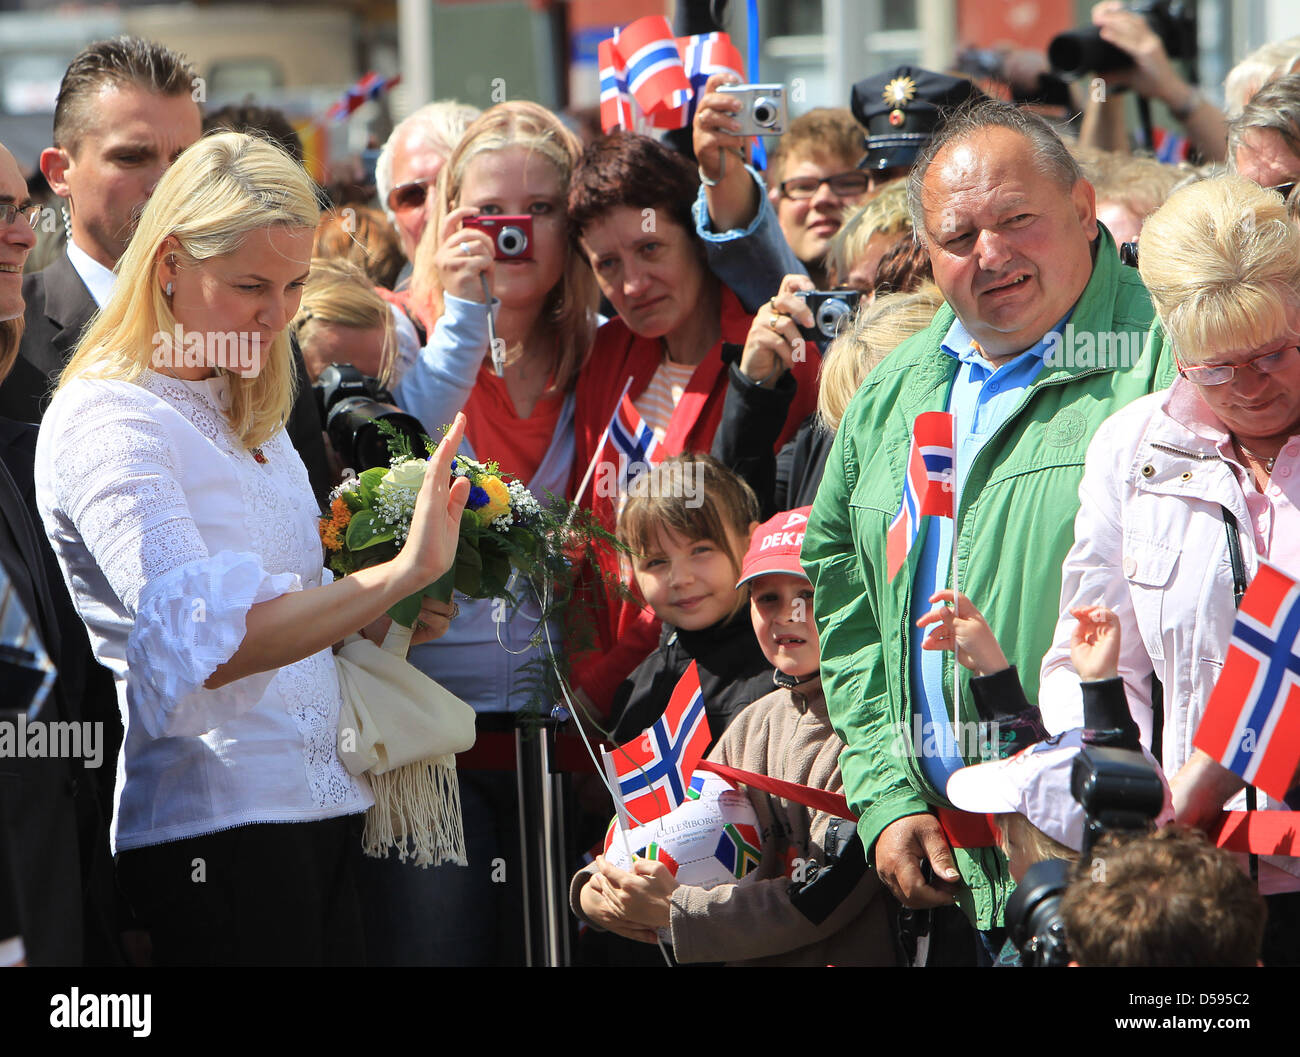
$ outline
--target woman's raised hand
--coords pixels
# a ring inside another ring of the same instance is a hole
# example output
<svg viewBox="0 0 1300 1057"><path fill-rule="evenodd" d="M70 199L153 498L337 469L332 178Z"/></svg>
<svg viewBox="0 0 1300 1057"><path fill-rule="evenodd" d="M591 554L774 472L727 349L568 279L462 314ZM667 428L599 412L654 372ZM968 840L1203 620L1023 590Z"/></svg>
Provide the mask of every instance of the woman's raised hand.
<svg viewBox="0 0 1300 1057"><path fill-rule="evenodd" d="M486 274L490 290L494 276L494 244L490 236L478 229L460 227L464 220L478 214L474 207L461 207L450 212L443 220L438 233L439 244L433 259L439 285L442 290L464 300L483 303L484 297L480 276Z"/></svg>
<svg viewBox="0 0 1300 1057"><path fill-rule="evenodd" d="M737 119L742 103L737 97L716 91L720 86L740 84L739 78L729 72L709 76L697 107L692 128L694 150L702 172L710 179L719 180L724 176L724 153L733 154L730 165L743 171L745 141L739 134L741 126Z"/></svg>
<svg viewBox="0 0 1300 1057"><path fill-rule="evenodd" d="M395 562L401 563L401 577L410 587L408 594L422 589L439 578L452 566L458 547L461 516L468 498L470 487L468 479L458 478L451 482L451 463L463 437L466 421L464 413L458 413L454 422L428 461L423 483L418 494L408 536Z"/></svg>

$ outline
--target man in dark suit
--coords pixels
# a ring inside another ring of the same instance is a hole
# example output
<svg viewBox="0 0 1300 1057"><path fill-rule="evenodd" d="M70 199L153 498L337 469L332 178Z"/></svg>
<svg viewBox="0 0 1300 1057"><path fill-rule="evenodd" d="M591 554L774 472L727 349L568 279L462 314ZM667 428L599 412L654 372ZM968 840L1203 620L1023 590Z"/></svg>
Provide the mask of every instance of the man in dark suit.
<svg viewBox="0 0 1300 1057"><path fill-rule="evenodd" d="M34 965L82 965L89 940L96 963L120 963L111 918L112 891L105 814L100 810L95 787L80 759L21 756L15 749L0 755L0 942L12 962L16 953ZM29 512L29 501L7 467L12 463L30 480L31 427L0 421L0 565L6 586L20 604L50 661L67 675L56 680L32 722L44 724L82 721L86 681L97 669L48 545ZM20 281L23 262L35 242L25 184L11 155L0 145L0 380L16 355L23 308ZM11 723L27 702L11 700L12 685L0 699L0 722ZM64 642L64 627L75 633Z"/></svg>
<svg viewBox="0 0 1300 1057"><path fill-rule="evenodd" d="M91 44L73 59L61 82L54 119L54 145L41 152L41 169L54 192L66 200L69 237L65 252L45 269L24 278L25 326L19 358L0 392L0 416L23 422L39 422L60 375L91 318L112 294L115 267L129 241L141 211L167 167L201 134L201 113L194 97L195 73L183 56L152 42L126 37ZM323 506L330 484L319 415L300 354L295 353L299 392L286 430L305 464L317 499Z"/></svg>

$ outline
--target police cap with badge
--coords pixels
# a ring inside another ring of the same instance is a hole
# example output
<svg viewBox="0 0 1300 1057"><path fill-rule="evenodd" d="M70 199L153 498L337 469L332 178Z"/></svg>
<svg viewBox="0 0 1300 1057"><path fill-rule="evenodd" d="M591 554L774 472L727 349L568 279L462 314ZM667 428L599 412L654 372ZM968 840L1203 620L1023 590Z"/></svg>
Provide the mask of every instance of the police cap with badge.
<svg viewBox="0 0 1300 1057"><path fill-rule="evenodd" d="M870 172L909 167L950 113L973 98L985 98L984 94L972 81L909 66L900 67L865 79L852 86L851 109L856 119L866 130L866 155L858 167Z"/></svg>

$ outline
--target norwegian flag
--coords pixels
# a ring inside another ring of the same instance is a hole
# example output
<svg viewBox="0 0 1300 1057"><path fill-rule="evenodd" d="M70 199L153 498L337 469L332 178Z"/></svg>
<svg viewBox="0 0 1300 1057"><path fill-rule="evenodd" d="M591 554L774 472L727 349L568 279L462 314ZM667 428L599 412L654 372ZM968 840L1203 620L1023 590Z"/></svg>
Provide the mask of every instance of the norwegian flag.
<svg viewBox="0 0 1300 1057"><path fill-rule="evenodd" d="M742 57L731 41L729 35L722 31L677 38L676 42L690 86L689 98L685 105L666 112L654 122L658 128L686 128L691 126L699 98L703 95L705 86L710 76L729 71L744 81L744 65Z"/></svg>
<svg viewBox="0 0 1300 1057"><path fill-rule="evenodd" d="M744 80L744 61L727 33L718 32L673 38L665 17L653 16L636 21L610 39L598 44L602 130L607 133L617 129L636 130L638 116L650 127L665 129L690 128L698 100L710 75L729 71Z"/></svg>
<svg viewBox="0 0 1300 1057"><path fill-rule="evenodd" d="M390 77L383 77L371 70L349 88L341 99L333 104L326 113L326 118L336 121L342 121L358 109L364 102L377 99L401 81L401 74Z"/></svg>
<svg viewBox="0 0 1300 1057"><path fill-rule="evenodd" d="M1194 745L1255 786L1280 801L1288 793L1300 754L1300 656L1297 652L1297 640L1300 636L1300 586L1293 578L1264 562L1242 599L1224 666L1194 737Z"/></svg>
<svg viewBox="0 0 1300 1057"><path fill-rule="evenodd" d="M664 715L640 737L617 748L612 753L601 750L610 784L617 790L616 804L623 829L629 828L629 820L641 826L681 805L690 796L687 776L693 774L711 739L697 667L693 661L675 687Z"/></svg>
<svg viewBox="0 0 1300 1057"><path fill-rule="evenodd" d="M598 61L600 73L600 108L602 131L608 133L617 129L633 130L635 126L632 100L628 93L627 72L613 39L598 42Z"/></svg>
<svg viewBox="0 0 1300 1057"><path fill-rule="evenodd" d="M953 517L954 433L954 416L945 412L926 412L916 417L912 434L912 441L899 509L888 530L887 541L888 580L892 580L904 564L919 534L920 518L925 515Z"/></svg>
<svg viewBox="0 0 1300 1057"><path fill-rule="evenodd" d="M685 106L690 96L690 87L676 42L666 16L645 16L633 22L614 38L614 45L626 70L628 88L642 111L653 121L665 111L672 111Z"/></svg>
<svg viewBox="0 0 1300 1057"><path fill-rule="evenodd" d="M659 463L665 455L652 429L644 422L625 389L609 425L609 439L619 454L619 485L622 491L626 492L631 483L652 465Z"/></svg>

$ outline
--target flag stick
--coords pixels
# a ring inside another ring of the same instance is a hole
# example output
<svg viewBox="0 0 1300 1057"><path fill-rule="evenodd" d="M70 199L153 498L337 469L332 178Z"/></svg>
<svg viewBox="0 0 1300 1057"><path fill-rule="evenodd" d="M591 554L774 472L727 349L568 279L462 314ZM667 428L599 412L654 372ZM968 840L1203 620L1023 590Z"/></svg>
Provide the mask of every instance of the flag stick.
<svg viewBox="0 0 1300 1057"><path fill-rule="evenodd" d="M960 672L961 666L958 660L959 649L957 639L956 620L959 615L959 566L958 555L959 535L957 471L958 467L958 460L956 416L953 412L952 417L953 432L952 443L953 456L951 485L952 489L953 524L952 539L952 580L954 596L953 681L953 731L958 753L962 742L959 729L960 717Z"/></svg>
<svg viewBox="0 0 1300 1057"><path fill-rule="evenodd" d="M587 468L570 510L567 521L571 521L580 503L606 445L613 417L611 413L592 458ZM633 380L633 376L629 376L620 394L615 406L614 414L616 414L624 396L628 391Z"/></svg>
<svg viewBox="0 0 1300 1057"><path fill-rule="evenodd" d="M630 862L634 861L626 835L626 829L631 827L628 824L628 815L619 788L617 773L611 757L604 746L600 746L601 761L608 781L608 787L613 797L617 819L617 829L625 854Z"/></svg>
<svg viewBox="0 0 1300 1057"><path fill-rule="evenodd" d="M619 785L616 770L610 755L604 747L600 746L602 761L616 808L616 829L629 865L629 870L634 871L635 858L630 849L625 828L627 815L626 809L618 789ZM658 935L656 929L656 942L667 965L672 967L673 963L663 939Z"/></svg>

